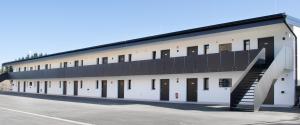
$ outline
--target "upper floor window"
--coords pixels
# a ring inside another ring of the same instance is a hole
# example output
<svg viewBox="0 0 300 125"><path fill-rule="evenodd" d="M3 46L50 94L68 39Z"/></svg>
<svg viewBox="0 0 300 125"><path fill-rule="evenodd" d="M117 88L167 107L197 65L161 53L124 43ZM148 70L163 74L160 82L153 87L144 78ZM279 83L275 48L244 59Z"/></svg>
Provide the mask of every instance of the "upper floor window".
<svg viewBox="0 0 300 125"><path fill-rule="evenodd" d="M119 55L118 58L118 62L125 62L125 55Z"/></svg>
<svg viewBox="0 0 300 125"><path fill-rule="evenodd" d="M207 45L204 45L204 50L203 54L208 54L209 46L209 44L205 44Z"/></svg>
<svg viewBox="0 0 300 125"><path fill-rule="evenodd" d="M97 57L96 62L97 65L100 64L100 59L98 58Z"/></svg>
<svg viewBox="0 0 300 125"><path fill-rule="evenodd" d="M156 58L156 51L153 51L152 54L152 59L155 60Z"/></svg>
<svg viewBox="0 0 300 125"><path fill-rule="evenodd" d="M246 40L244 40L244 51L250 50L250 40L248 39Z"/></svg>
<svg viewBox="0 0 300 125"><path fill-rule="evenodd" d="M45 64L45 68L47 71L48 67L48 64Z"/></svg>
<svg viewBox="0 0 300 125"><path fill-rule="evenodd" d="M128 54L128 62L131 62L132 60L132 54Z"/></svg>
<svg viewBox="0 0 300 125"><path fill-rule="evenodd" d="M220 54L222 52L228 52L232 51L232 43L228 43L226 44L220 44L219 46L219 50Z"/></svg>
<svg viewBox="0 0 300 125"><path fill-rule="evenodd" d="M166 50L161 50L161 59L166 59L170 58L170 50L168 49Z"/></svg>
<svg viewBox="0 0 300 125"><path fill-rule="evenodd" d="M75 61L74 62L74 67L78 67L79 65L79 61L77 60Z"/></svg>
<svg viewBox="0 0 300 125"><path fill-rule="evenodd" d="M64 62L63 65L64 69L65 68L69 67L67 66L68 64L68 62Z"/></svg>
<svg viewBox="0 0 300 125"><path fill-rule="evenodd" d="M102 64L108 64L108 57L102 57Z"/></svg>
<svg viewBox="0 0 300 125"><path fill-rule="evenodd" d="M198 55L198 46L194 46L190 47L187 47L187 56L193 56Z"/></svg>

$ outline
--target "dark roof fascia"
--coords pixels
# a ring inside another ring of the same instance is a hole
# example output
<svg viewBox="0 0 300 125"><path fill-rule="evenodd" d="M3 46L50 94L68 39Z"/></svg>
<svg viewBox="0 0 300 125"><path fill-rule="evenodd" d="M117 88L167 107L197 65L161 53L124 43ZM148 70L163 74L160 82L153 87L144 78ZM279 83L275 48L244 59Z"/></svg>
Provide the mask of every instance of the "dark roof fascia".
<svg viewBox="0 0 300 125"><path fill-rule="evenodd" d="M91 52L103 50L113 49L117 48L126 47L134 45L144 44L148 43L159 42L172 39L189 37L194 36L200 35L204 35L221 32L236 30L254 27L269 25L273 24L282 23L286 17L285 13L281 13L279 14L271 15L243 20L225 23L214 25L197 28L185 30L174 32L163 34L151 36L135 39L124 41L112 43L96 46L80 49L62 52L48 55L37 58L24 60L14 61L3 63L2 66L10 65L18 63L36 60L45 59L50 59L48 58L53 57L57 58L59 56L70 56L76 54Z"/></svg>

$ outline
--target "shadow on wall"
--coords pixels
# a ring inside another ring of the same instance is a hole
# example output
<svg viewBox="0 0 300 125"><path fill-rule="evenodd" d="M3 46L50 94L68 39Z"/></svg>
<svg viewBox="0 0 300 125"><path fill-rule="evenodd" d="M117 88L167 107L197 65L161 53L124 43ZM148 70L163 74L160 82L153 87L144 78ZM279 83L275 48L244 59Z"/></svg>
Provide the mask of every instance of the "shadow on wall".
<svg viewBox="0 0 300 125"><path fill-rule="evenodd" d="M109 99L98 98L80 97L69 96L53 95L34 94L30 93L20 93L14 92L0 91L0 94L5 95L19 96L26 97L34 98L51 100L64 101L72 102L85 103L93 104L106 105L133 105L138 104L154 106L159 107L176 109L181 110L189 110L204 111L225 112L230 111L230 108L226 106L202 104L184 103L176 103L156 102L143 101L129 100ZM267 107L269 108L265 107L260 110L264 111L285 112L297 113L300 113L300 109L298 108L289 108Z"/></svg>

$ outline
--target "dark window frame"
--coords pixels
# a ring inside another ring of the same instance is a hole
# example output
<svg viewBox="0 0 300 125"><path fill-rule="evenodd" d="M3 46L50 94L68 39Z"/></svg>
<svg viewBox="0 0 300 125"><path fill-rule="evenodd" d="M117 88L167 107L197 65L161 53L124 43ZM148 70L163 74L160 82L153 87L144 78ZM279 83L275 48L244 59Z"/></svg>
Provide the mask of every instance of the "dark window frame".
<svg viewBox="0 0 300 125"><path fill-rule="evenodd" d="M99 89L99 80L96 80L96 89Z"/></svg>
<svg viewBox="0 0 300 125"><path fill-rule="evenodd" d="M83 81L81 79L80 84L80 89L84 88L83 87Z"/></svg>
<svg viewBox="0 0 300 125"><path fill-rule="evenodd" d="M128 62L131 62L132 60L132 54L128 54Z"/></svg>
<svg viewBox="0 0 300 125"><path fill-rule="evenodd" d="M204 55L208 54L209 46L209 44L205 44L204 46L204 50L203 54L206 54Z"/></svg>
<svg viewBox="0 0 300 125"><path fill-rule="evenodd" d="M155 79L152 79L151 82L151 89L154 90L155 90Z"/></svg>
<svg viewBox="0 0 300 125"><path fill-rule="evenodd" d="M131 80L128 80L128 90L131 90Z"/></svg>
<svg viewBox="0 0 300 125"><path fill-rule="evenodd" d="M97 58L96 60L96 64L99 65L100 63L100 58Z"/></svg>
<svg viewBox="0 0 300 125"><path fill-rule="evenodd" d="M243 41L243 47L244 47L244 51L247 51L250 50L250 39L247 39ZM249 45L247 46L247 45ZM247 43L248 43L248 44Z"/></svg>
<svg viewBox="0 0 300 125"><path fill-rule="evenodd" d="M79 62L80 61L76 60L74 62L74 67L79 67Z"/></svg>
<svg viewBox="0 0 300 125"><path fill-rule="evenodd" d="M209 78L203 78L203 90L209 90Z"/></svg>
<svg viewBox="0 0 300 125"><path fill-rule="evenodd" d="M219 81L219 87L223 87L221 88L225 87L223 88L232 87L232 78L220 78Z"/></svg>
<svg viewBox="0 0 300 125"><path fill-rule="evenodd" d="M152 51L152 60L155 60L156 58L156 51Z"/></svg>
<svg viewBox="0 0 300 125"><path fill-rule="evenodd" d="M171 54L170 49L164 49L166 50L161 50L161 57L159 58L164 59L169 59L171 57L170 54L170 52ZM167 53L168 56L166 56Z"/></svg>

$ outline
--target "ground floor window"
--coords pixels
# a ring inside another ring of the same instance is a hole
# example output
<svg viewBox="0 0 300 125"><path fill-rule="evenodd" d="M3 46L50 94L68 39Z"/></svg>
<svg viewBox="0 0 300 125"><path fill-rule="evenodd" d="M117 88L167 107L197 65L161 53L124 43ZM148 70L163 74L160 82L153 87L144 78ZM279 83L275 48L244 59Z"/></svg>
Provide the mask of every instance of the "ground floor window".
<svg viewBox="0 0 300 125"><path fill-rule="evenodd" d="M204 78L203 81L203 90L209 90L209 78Z"/></svg>
<svg viewBox="0 0 300 125"><path fill-rule="evenodd" d="M232 85L232 79L230 78L221 78L223 79L219 79L219 87L231 87Z"/></svg>

